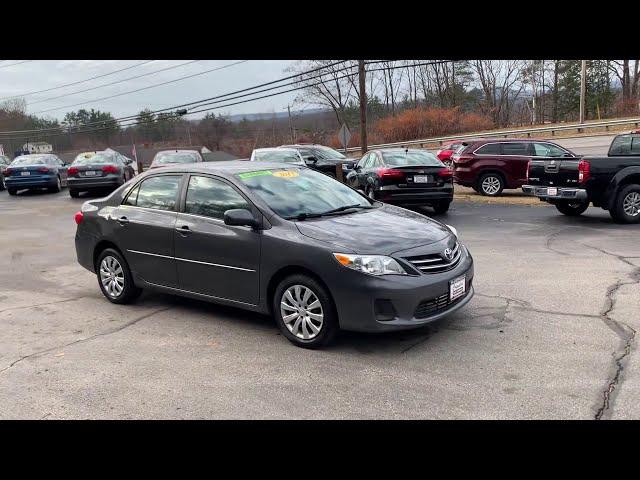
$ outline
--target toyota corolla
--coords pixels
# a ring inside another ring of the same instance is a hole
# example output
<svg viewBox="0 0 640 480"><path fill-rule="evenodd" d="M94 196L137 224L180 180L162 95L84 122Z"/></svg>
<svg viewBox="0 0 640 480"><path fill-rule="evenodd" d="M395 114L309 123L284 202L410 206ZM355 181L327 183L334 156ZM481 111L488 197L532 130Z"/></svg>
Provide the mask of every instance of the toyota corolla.
<svg viewBox="0 0 640 480"><path fill-rule="evenodd" d="M105 297L113 303L131 303L145 287L272 315L286 338L300 347L315 348L329 343L339 329L376 332L420 327L462 308L473 297L473 260L467 248L459 241L455 229L415 212L380 203L327 176L303 166L235 161L178 165L150 170L128 182L104 199L87 201L76 215L77 230L75 240L78 262L97 275L98 284Z"/></svg>

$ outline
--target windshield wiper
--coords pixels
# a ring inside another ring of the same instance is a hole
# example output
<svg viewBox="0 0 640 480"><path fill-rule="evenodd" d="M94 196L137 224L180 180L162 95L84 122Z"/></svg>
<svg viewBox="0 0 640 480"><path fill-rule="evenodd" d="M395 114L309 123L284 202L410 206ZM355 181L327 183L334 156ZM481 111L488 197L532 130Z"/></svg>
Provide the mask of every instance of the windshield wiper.
<svg viewBox="0 0 640 480"><path fill-rule="evenodd" d="M296 220L301 221L310 218L315 218L333 214L356 208L365 209L371 209L375 207L364 205L357 204L351 205L343 206L323 212L319 213L313 213L303 212L296 215L285 217L286 219L291 220Z"/></svg>

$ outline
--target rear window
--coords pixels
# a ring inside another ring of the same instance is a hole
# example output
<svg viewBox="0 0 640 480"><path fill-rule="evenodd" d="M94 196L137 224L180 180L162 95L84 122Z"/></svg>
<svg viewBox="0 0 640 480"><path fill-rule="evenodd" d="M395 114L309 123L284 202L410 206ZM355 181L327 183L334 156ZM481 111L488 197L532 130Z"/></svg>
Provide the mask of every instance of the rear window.
<svg viewBox="0 0 640 480"><path fill-rule="evenodd" d="M613 156L620 155L640 155L640 135L633 135L628 134L615 137L610 147L609 155Z"/></svg>
<svg viewBox="0 0 640 480"><path fill-rule="evenodd" d="M80 156L74 160L73 165L78 165L101 164L112 164L116 162L115 156L111 154L99 153L92 156L84 157L86 156Z"/></svg>
<svg viewBox="0 0 640 480"><path fill-rule="evenodd" d="M182 164L200 162L200 155L196 152L160 152L154 157L153 163L161 165L162 164L178 163Z"/></svg>
<svg viewBox="0 0 640 480"><path fill-rule="evenodd" d="M496 143L491 143L482 146L479 148L475 150L475 154L486 155L499 155L500 153L500 145Z"/></svg>
<svg viewBox="0 0 640 480"><path fill-rule="evenodd" d="M411 151L407 152L382 152L385 164L392 166L409 166L413 165L420 166L444 166L442 162L434 155L428 152L420 152Z"/></svg>
<svg viewBox="0 0 640 480"><path fill-rule="evenodd" d="M47 155L30 155L28 156L22 156L15 158L11 165L13 166L18 165L41 165L47 163Z"/></svg>
<svg viewBox="0 0 640 480"><path fill-rule="evenodd" d="M501 143L502 151L502 155L520 155L525 156L530 155L529 144L525 142Z"/></svg>

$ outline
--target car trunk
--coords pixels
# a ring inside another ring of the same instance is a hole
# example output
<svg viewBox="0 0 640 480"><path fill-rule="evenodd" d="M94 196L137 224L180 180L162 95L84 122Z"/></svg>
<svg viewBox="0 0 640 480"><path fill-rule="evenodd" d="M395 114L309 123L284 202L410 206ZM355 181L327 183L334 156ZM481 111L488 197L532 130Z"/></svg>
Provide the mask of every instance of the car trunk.
<svg viewBox="0 0 640 480"><path fill-rule="evenodd" d="M544 159L533 159L530 161L528 175L528 184L538 186L579 187L579 158L546 158Z"/></svg>
<svg viewBox="0 0 640 480"><path fill-rule="evenodd" d="M400 172L403 175L391 176L383 175L382 180L382 184L395 184L402 188L430 188L443 185L445 181L446 177L440 176L440 172L446 168L442 166L427 166L412 165L410 166L393 166L388 170Z"/></svg>
<svg viewBox="0 0 640 480"><path fill-rule="evenodd" d="M37 164L33 165L18 165L7 167L9 170L8 176L15 178L23 178L28 179L46 177L50 177L52 173L52 169L48 165L44 164Z"/></svg>
<svg viewBox="0 0 640 480"><path fill-rule="evenodd" d="M110 172L105 172L102 168L107 166L117 168L115 165L101 163L99 164L77 165L72 166L75 169L77 169L77 173L71 175L74 177L79 178L98 178L106 176L110 173L116 173L112 171Z"/></svg>

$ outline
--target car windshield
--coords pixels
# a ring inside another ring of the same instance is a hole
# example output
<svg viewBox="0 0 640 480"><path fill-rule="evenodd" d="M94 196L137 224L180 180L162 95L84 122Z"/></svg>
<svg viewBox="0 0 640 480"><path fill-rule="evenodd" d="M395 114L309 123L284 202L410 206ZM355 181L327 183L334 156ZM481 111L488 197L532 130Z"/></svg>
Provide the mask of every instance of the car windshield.
<svg viewBox="0 0 640 480"><path fill-rule="evenodd" d="M105 153L98 153L94 155L84 156L79 156L74 160L73 165L103 164L116 163L113 155Z"/></svg>
<svg viewBox="0 0 640 480"><path fill-rule="evenodd" d="M293 150L256 150L254 156L254 161L271 161L275 162L298 163L303 163L299 156L297 152Z"/></svg>
<svg viewBox="0 0 640 480"><path fill-rule="evenodd" d="M27 156L22 156L15 158L11 164L12 166L21 165L37 165L46 164L47 157L43 155L31 155Z"/></svg>
<svg viewBox="0 0 640 480"><path fill-rule="evenodd" d="M317 145L313 147L320 151L323 157L333 159L346 159L347 157L341 153L329 147Z"/></svg>
<svg viewBox="0 0 640 480"><path fill-rule="evenodd" d="M414 165L427 166L443 166L443 163L434 155L428 152L421 152L411 151L407 152L401 151L403 152L383 152L383 155L385 163L390 166L410 166Z"/></svg>
<svg viewBox="0 0 640 480"><path fill-rule="evenodd" d="M321 214L344 207L365 208L371 208L371 204L365 197L343 184L322 173L307 168L291 167L285 170L263 170L236 174L237 178L253 192L263 199L275 213L284 218L292 218L308 215L312 216Z"/></svg>
<svg viewBox="0 0 640 480"><path fill-rule="evenodd" d="M199 157L197 153L193 152L167 152L165 153L158 153L155 157L153 163L158 164L181 163L193 163L199 161Z"/></svg>

